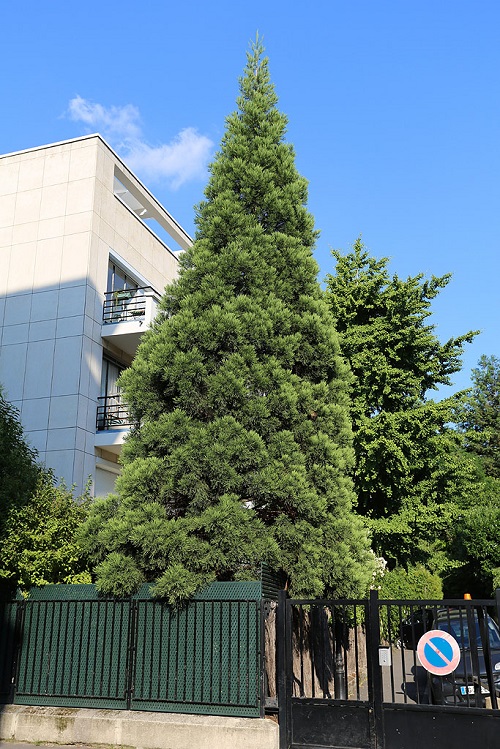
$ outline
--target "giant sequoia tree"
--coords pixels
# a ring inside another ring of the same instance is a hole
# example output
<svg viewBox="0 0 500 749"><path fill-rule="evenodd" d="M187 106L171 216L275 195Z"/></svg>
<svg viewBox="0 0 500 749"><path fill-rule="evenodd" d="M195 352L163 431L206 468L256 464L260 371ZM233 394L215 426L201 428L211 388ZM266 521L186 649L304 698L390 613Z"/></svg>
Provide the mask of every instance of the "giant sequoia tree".
<svg viewBox="0 0 500 749"><path fill-rule="evenodd" d="M353 492L349 473L353 463L348 395L349 374L340 357L336 334L317 280L317 267L312 255L316 234L306 206L307 183L296 171L293 148L285 142L286 118L276 109L277 98L258 42L249 52L236 112L229 116L221 146L213 164L204 200L198 208L196 242L182 257L180 278L166 289L159 318L142 343L132 367L122 377L121 384L131 411L138 425L125 446L118 495L97 503L86 530L86 545L97 565L97 584L103 592L127 593L144 580L156 580L156 594L176 602L213 579L254 578L263 560L286 573L290 589L297 595L353 595L366 588L371 570L367 540L362 524L352 510Z"/></svg>

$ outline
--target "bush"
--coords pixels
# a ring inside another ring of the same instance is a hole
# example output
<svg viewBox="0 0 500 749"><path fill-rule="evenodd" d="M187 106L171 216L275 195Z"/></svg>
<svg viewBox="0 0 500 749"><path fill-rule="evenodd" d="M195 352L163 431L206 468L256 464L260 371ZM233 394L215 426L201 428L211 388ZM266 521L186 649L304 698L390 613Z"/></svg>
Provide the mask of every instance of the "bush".
<svg viewBox="0 0 500 749"><path fill-rule="evenodd" d="M442 599L443 595L441 578L433 574L422 565L416 565L407 569L397 567L392 570L385 572L380 585L380 598L385 599L433 599Z"/></svg>

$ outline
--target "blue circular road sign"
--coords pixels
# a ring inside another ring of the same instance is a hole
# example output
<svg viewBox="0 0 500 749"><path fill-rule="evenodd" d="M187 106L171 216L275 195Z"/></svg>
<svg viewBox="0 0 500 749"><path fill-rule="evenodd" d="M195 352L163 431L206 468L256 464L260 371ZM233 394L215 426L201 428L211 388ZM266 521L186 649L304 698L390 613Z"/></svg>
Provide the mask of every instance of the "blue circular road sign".
<svg viewBox="0 0 500 749"><path fill-rule="evenodd" d="M417 655L422 666L431 673L437 675L446 675L454 671L457 667L460 661L461 654L459 645L455 638L448 633L441 630L430 630L421 637L417 646Z"/></svg>

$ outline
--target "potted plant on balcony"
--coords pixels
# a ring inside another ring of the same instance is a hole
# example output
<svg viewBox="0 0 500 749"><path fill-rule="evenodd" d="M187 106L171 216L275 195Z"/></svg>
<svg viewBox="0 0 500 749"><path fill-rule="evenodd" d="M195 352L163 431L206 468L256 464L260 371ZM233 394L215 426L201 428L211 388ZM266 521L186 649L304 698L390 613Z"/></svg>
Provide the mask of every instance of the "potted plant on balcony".
<svg viewBox="0 0 500 749"><path fill-rule="evenodd" d="M126 304L132 297L132 289L120 289L114 291L112 294L112 320L117 323L125 317Z"/></svg>

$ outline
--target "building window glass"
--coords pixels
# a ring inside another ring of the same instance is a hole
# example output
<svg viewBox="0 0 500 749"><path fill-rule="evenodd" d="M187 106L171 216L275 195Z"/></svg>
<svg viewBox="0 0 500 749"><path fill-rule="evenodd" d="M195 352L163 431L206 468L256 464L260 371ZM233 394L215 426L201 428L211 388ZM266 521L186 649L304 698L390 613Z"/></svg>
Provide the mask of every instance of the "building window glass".
<svg viewBox="0 0 500 749"><path fill-rule="evenodd" d="M104 357L103 360L101 376L101 396L105 396L118 395L120 392L117 382L120 374L125 368L125 367L110 359Z"/></svg>
<svg viewBox="0 0 500 749"><path fill-rule="evenodd" d="M135 289L139 288L137 282L127 275L123 269L113 261L110 259L108 269L108 276L107 291L110 292L128 289Z"/></svg>

